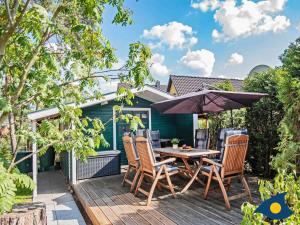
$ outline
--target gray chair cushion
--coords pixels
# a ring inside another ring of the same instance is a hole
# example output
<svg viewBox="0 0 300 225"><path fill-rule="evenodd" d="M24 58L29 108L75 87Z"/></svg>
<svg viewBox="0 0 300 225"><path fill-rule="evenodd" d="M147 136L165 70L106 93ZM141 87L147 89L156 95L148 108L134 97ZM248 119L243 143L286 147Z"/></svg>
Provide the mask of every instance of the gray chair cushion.
<svg viewBox="0 0 300 225"><path fill-rule="evenodd" d="M130 132L129 135L132 139L133 143L134 150L137 158L139 158L139 157L136 145L136 137L134 133L132 132Z"/></svg>
<svg viewBox="0 0 300 225"><path fill-rule="evenodd" d="M160 135L160 134L159 130L155 131L150 131L151 143L153 148L161 148Z"/></svg>
<svg viewBox="0 0 300 225"><path fill-rule="evenodd" d="M202 149L206 149L208 148L209 136L209 130L207 129L198 129L196 130L195 139L195 148Z"/></svg>
<svg viewBox="0 0 300 225"><path fill-rule="evenodd" d="M147 138L146 134L146 130L144 129L138 129L135 133L137 138L138 137L143 137Z"/></svg>
<svg viewBox="0 0 300 225"><path fill-rule="evenodd" d="M178 167L173 166L169 165L165 165L167 166L167 170L168 172L172 172L178 170ZM157 166L156 168L156 172L158 172L158 171L161 167L162 166ZM163 172L164 174L164 171Z"/></svg>
<svg viewBox="0 0 300 225"><path fill-rule="evenodd" d="M201 167L201 171L205 172L210 173L211 169L211 166L209 165L205 165ZM218 167L216 167L219 173L220 173L220 170L221 168L217 166Z"/></svg>
<svg viewBox="0 0 300 225"><path fill-rule="evenodd" d="M156 163L156 156L153 150L152 142L151 133L150 135L150 131L148 128L146 131L146 138L147 138L149 142L150 148L154 163Z"/></svg>

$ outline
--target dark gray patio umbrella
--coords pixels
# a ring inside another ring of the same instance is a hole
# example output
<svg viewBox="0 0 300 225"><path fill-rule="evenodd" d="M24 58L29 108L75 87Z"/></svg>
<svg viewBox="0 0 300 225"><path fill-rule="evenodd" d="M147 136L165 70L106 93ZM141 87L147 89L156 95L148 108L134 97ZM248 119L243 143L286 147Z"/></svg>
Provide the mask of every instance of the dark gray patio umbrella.
<svg viewBox="0 0 300 225"><path fill-rule="evenodd" d="M237 109L250 106L255 102L256 102L263 97L268 95L263 93L241 92L233 92L217 90L202 90L204 91L194 92L184 95L177 97L171 100L167 100L153 104L151 105L160 112L164 114L194 114L211 113L215 113L227 110Z"/></svg>

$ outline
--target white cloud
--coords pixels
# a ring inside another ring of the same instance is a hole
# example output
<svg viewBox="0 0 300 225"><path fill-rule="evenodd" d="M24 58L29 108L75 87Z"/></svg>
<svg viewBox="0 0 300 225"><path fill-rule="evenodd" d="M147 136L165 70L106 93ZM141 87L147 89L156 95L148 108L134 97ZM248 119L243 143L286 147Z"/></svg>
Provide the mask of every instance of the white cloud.
<svg viewBox="0 0 300 225"><path fill-rule="evenodd" d="M119 58L117 62L112 65L112 69L115 70L122 68L126 63L125 60Z"/></svg>
<svg viewBox="0 0 300 225"><path fill-rule="evenodd" d="M201 50L192 51L188 51L187 54L180 59L180 62L186 66L192 69L197 70L204 75L211 75L215 61L214 53L210 51L205 49L201 49Z"/></svg>
<svg viewBox="0 0 300 225"><path fill-rule="evenodd" d="M242 64L244 60L244 59L243 55L242 55L238 53L235 53L231 54L231 55L228 61L229 66L230 65L235 65Z"/></svg>
<svg viewBox="0 0 300 225"><path fill-rule="evenodd" d="M102 78L100 78L98 79L100 87L100 88L103 94L104 93L108 93L117 91L117 87L119 82L119 80L115 80L107 81Z"/></svg>
<svg viewBox="0 0 300 225"><path fill-rule="evenodd" d="M191 47L195 45L196 43L197 45L198 39L196 37L192 37L189 39L189 43L188 46Z"/></svg>
<svg viewBox="0 0 300 225"><path fill-rule="evenodd" d="M156 53L151 57L150 61L151 67L150 65L150 70L153 75L166 76L170 74L170 70L164 65L165 57L163 55Z"/></svg>
<svg viewBox="0 0 300 225"><path fill-rule="evenodd" d="M256 4L261 8L261 9L265 11L274 12L283 10L284 6L287 1L288 0L263 0L265 1L261 1Z"/></svg>
<svg viewBox="0 0 300 225"><path fill-rule="evenodd" d="M222 1L218 0L205 0L198 3L193 3L191 6L205 12L209 10L215 11L214 17L215 21L221 25L221 30L214 29L211 36L217 41L223 40L225 41L237 38L260 34L268 32L278 33L287 29L290 25L290 21L285 15L276 15L276 13L282 11L287 0L265 0L261 1L243 0L238 5L236 0L226 0Z"/></svg>
<svg viewBox="0 0 300 225"><path fill-rule="evenodd" d="M203 1L195 3L193 2L191 5L191 7L195 9L199 9L204 12L207 12L209 10L214 10L219 7L220 3L220 1L218 0L203 0Z"/></svg>
<svg viewBox="0 0 300 225"><path fill-rule="evenodd" d="M149 30L144 30L143 33L143 37L147 38L148 39L157 39L159 43L152 43L151 42L150 47L154 48L156 47L160 47L164 44L168 46L169 46L170 49L176 48L175 47L179 48L190 47L194 45L198 42L197 38L193 36L193 32L192 27L183 24L175 21L174 21L167 24L154 26Z"/></svg>

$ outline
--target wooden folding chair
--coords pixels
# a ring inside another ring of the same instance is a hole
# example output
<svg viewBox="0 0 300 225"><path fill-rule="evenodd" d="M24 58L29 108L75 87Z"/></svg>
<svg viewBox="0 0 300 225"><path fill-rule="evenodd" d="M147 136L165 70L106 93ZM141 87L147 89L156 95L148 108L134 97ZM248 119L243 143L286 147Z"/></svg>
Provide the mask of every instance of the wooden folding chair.
<svg viewBox="0 0 300 225"><path fill-rule="evenodd" d="M124 187L125 183L125 182L131 185L130 191L132 192L135 186L135 185L140 173L139 167L140 167L139 159L134 145L133 140L131 137L126 135L127 136L123 136L123 143L127 158L128 162L128 167L123 179L122 184ZM131 181L129 178L131 170L133 170L135 173L134 179Z"/></svg>
<svg viewBox="0 0 300 225"><path fill-rule="evenodd" d="M149 142L147 138L141 137L136 137L136 145L139 156L141 165L140 168L141 175L138 182L137 186L135 190L135 195L139 192L143 193L144 195L148 196L147 205L148 207L151 203L153 194L155 189L158 184L161 186L170 190L174 197L177 197L172 183L170 177L178 172L178 168L168 165L176 160L175 158L170 158L160 162L155 162L155 158L153 150L152 150ZM148 192L141 188L141 185L145 177L150 178L153 182L149 192ZM162 179L167 179L168 186L158 181Z"/></svg>
<svg viewBox="0 0 300 225"><path fill-rule="evenodd" d="M248 195L251 203L252 199L250 190L246 180L244 176L244 164L248 146L248 142L249 138L248 135L234 135L226 138L224 154L222 161L222 164L216 162L206 158L203 159L203 163L209 164L201 168L202 174L208 177L208 179L204 194L204 199L207 199L207 197L212 179L218 181L220 187L224 198L225 204L227 209L230 210L230 205L229 201L243 197ZM227 192L229 189L232 178L240 178L245 189L243 193L228 197ZM224 183L227 180L227 191L226 191Z"/></svg>

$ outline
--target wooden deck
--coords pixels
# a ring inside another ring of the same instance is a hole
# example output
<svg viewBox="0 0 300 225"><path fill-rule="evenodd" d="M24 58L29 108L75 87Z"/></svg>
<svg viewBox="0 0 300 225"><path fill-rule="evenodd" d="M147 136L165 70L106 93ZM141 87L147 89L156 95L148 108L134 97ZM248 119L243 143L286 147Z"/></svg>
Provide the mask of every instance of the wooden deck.
<svg viewBox="0 0 300 225"><path fill-rule="evenodd" d="M247 198L231 201L232 210L227 212L221 193L218 189L211 191L208 196L208 200L204 200L202 196L203 188L200 184L196 183L189 190L183 194L179 194L175 200L167 191L156 191L152 202L152 206L145 206L146 201L146 197L141 194L136 197L131 193L129 193L129 186L122 187L121 183L123 175L112 176L92 179L84 181L74 186L74 190L91 220L95 224L114 224L121 225L126 224L130 225L159 224L171 225L176 224L185 225L198 224L239 224L242 218L242 214L240 209L241 205ZM257 201L257 181L253 178L248 178L249 184L255 201ZM177 177L173 181L176 187L183 187L188 180ZM230 193L238 193L242 185L238 182L233 182Z"/></svg>

